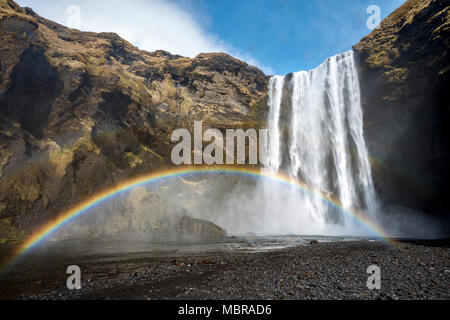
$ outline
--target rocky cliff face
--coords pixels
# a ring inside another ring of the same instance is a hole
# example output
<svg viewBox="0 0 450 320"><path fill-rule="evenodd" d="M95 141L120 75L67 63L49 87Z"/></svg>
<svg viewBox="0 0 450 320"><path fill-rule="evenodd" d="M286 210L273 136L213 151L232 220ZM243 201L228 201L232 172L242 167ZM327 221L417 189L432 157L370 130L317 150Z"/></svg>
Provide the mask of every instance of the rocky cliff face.
<svg viewBox="0 0 450 320"><path fill-rule="evenodd" d="M258 125L263 121L268 79L260 70L225 54L216 53L199 55L193 59L178 56L162 51L151 52L141 51L115 34L82 32L64 27L41 17L28 8L21 8L11 0L0 0L0 218L13 217L16 225L26 226L40 223L80 200L122 180L170 165L171 133L176 127L193 128L194 120L202 120L205 128L238 128Z"/></svg>
<svg viewBox="0 0 450 320"><path fill-rule="evenodd" d="M380 26L354 47L358 57L364 114L365 136L372 159L374 181L379 195L385 203L397 204L428 212L449 212L448 199L450 192L450 87L449 77L450 65L450 7L447 0L409 0L382 22Z"/></svg>

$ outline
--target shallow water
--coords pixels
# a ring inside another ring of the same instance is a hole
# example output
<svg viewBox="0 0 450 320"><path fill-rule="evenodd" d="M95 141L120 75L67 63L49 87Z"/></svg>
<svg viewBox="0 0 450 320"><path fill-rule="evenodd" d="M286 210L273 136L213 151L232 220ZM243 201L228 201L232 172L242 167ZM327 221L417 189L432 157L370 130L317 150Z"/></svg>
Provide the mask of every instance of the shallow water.
<svg viewBox="0 0 450 320"><path fill-rule="evenodd" d="M140 259L163 258L188 258L192 256L213 255L232 253L248 253L275 250L302 245L308 245L313 240L320 242L332 242L366 240L379 240L358 237L312 236L252 236L250 237L227 237L222 240L212 241L159 242L131 241L98 241L94 242L80 241L68 241L50 242L37 248L18 259L15 264L7 269L30 266L32 268L60 263L62 261L71 261L75 264L80 263L101 263L116 262ZM12 252L14 248L10 246L1 246L0 255L4 258Z"/></svg>

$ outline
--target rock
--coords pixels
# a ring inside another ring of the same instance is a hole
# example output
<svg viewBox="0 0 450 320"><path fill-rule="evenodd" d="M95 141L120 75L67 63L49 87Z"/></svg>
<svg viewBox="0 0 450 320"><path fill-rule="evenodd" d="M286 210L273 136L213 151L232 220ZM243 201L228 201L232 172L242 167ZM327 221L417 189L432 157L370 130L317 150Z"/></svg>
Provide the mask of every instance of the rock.
<svg viewBox="0 0 450 320"><path fill-rule="evenodd" d="M447 196L450 192L450 108L449 56L450 40L450 8L446 0L408 0L382 22L380 26L354 46L360 75L365 138L372 162L374 184L379 195L385 203L398 205L432 213L448 211Z"/></svg>
<svg viewBox="0 0 450 320"><path fill-rule="evenodd" d="M226 234L224 230L210 221L199 219L195 219L188 216L183 216L178 222L175 228L179 236L188 238L211 239L220 239L224 238Z"/></svg>
<svg viewBox="0 0 450 320"><path fill-rule="evenodd" d="M311 239L310 244L318 244L318 241L316 240L312 240Z"/></svg>

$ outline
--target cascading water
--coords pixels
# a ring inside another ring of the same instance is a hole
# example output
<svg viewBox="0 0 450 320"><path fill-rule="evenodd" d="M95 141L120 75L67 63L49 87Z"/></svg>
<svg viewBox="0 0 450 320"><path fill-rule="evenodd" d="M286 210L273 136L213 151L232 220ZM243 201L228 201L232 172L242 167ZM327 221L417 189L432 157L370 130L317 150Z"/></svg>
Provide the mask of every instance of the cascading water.
<svg viewBox="0 0 450 320"><path fill-rule="evenodd" d="M269 113L267 123L268 135L262 144L265 151L262 161L265 165L263 170L270 175L281 173L290 177L294 183L282 183L269 179L259 179L256 186L245 180L240 184L233 184L233 188L220 203L213 197L209 200L211 205L201 204L215 210L195 210L195 217L210 219L233 235L353 235L358 236L375 235L372 231L362 225L350 212L357 212L364 215L378 224L378 207L371 175L371 170L363 134L363 121L360 94L359 81L352 50L330 58L318 67L309 71L302 71L284 76L275 76L270 79L268 97ZM299 188L299 182L305 187ZM217 193L223 195L223 190Z"/></svg>
<svg viewBox="0 0 450 320"><path fill-rule="evenodd" d="M310 71L302 71L285 76L274 76L269 81L269 103L270 111L268 121L269 131L265 170L271 173L284 172L292 178L303 182L311 188L338 199L344 210L351 211L355 209L365 212L368 218L375 219L378 212L377 202L371 176L371 170L363 134L363 124L359 83L352 50L330 58L317 68ZM293 232L314 233L332 233L331 229L336 226L349 232L354 222L350 215L346 215L311 192L305 192L278 190L265 181L263 187L266 205L261 225L262 230L269 233Z"/></svg>

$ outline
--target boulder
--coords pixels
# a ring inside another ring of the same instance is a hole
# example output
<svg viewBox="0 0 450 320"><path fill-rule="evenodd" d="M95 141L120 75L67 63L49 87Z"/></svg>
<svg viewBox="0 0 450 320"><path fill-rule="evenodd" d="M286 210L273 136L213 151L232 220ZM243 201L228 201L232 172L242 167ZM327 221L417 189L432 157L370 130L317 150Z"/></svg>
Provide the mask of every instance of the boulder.
<svg viewBox="0 0 450 320"><path fill-rule="evenodd" d="M184 238L203 239L218 240L224 238L226 234L224 230L215 224L209 221L201 219L197 219L187 216L183 216L177 223L175 227L176 228L176 232L179 236Z"/></svg>

